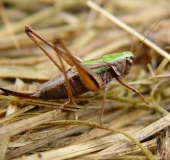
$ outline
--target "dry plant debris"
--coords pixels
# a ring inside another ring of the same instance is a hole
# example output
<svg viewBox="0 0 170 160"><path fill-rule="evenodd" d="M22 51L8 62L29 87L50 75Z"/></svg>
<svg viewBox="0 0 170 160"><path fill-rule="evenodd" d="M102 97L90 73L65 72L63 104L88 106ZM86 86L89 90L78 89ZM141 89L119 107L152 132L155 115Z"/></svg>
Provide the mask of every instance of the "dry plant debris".
<svg viewBox="0 0 170 160"><path fill-rule="evenodd" d="M111 89L108 91L105 105L104 120L104 126L99 126L99 118L101 103L103 96L103 91L96 93L90 92L75 98L76 105L68 105L63 109L61 113L57 113L57 109L67 100L49 101L22 99L5 95L0 91L0 159L13 159L13 158L25 160L40 159L114 159L139 159L143 160L148 159L170 159L170 141L169 137L170 133L170 117L169 113L170 107L170 85L169 81L170 75L169 51L170 47L170 19L169 0L152 0L148 1L136 0L97 0L91 1L81 0L77 1L73 0L69 0L65 1L61 0L36 0L22 1L2 0L0 3L0 26L0 86L10 89L31 92L38 88L35 84L42 83L60 74L60 73L47 57L31 41L24 32L24 26L29 25L33 27L40 35L52 42L58 36L72 52L86 60L93 59L102 55L117 52L130 51L133 42L133 53L135 53L136 58L130 73L126 78L127 82L139 90L149 102L149 105L144 104L136 95L113 80L111 84ZM144 44L140 47L141 42L131 34L120 28L103 14L101 8L108 14L114 15L137 31L144 35L151 31L147 37L158 46L162 48L163 54ZM45 46L44 46L51 54L56 59L55 53ZM98 5L101 7L97 12L93 5ZM151 29L161 18L162 20L151 30Z"/></svg>

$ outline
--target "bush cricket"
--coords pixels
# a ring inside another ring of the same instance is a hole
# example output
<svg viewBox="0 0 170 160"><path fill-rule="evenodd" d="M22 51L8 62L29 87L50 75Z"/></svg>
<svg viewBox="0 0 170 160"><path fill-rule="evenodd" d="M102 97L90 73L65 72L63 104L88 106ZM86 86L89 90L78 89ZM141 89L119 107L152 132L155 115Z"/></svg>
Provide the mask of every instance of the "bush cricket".
<svg viewBox="0 0 170 160"><path fill-rule="evenodd" d="M39 85L37 91L32 93L26 93L18 92L10 90L0 87L0 88L4 93L18 97L23 98L35 99L50 100L54 100L68 98L70 99L60 107L60 109L67 104L73 102L73 97L80 95L89 91L96 92L104 88L107 90L109 82L114 78L121 84L127 88L134 92L139 96L140 96L143 101L148 104L148 103L139 91L126 83L123 79L129 72L131 68L132 64L134 60L134 54L131 52L125 52L108 54L96 59L92 60L85 61L73 54L69 52L65 45L58 39L55 43L51 43L34 31L30 26L26 26L25 29L26 34L30 37L37 46L48 56L59 69L59 70L64 73L46 82ZM57 54L61 64L61 67L50 55L37 41L35 37L42 41L47 45L53 49ZM100 124L102 124L102 119L104 108L104 104L106 97L106 91L104 97L102 103L100 118ZM61 58L69 64L71 68L66 71L63 67L63 64Z"/></svg>

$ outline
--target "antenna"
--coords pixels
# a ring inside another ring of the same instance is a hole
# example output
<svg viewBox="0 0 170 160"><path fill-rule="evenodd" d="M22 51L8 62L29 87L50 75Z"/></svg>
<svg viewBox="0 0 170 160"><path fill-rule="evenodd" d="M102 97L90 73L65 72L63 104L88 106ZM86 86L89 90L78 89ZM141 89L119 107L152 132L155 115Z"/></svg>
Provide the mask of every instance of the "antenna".
<svg viewBox="0 0 170 160"><path fill-rule="evenodd" d="M133 12L134 16L133 27L134 28L132 36L132 42L130 51L132 52L133 51L134 43L134 33L136 26L136 15L135 17L136 10L134 9L134 13ZM136 8L135 5L136 7L135 2L137 1L134 0L134 7L135 8Z"/></svg>
<svg viewBox="0 0 170 160"><path fill-rule="evenodd" d="M164 50L160 48L160 47L155 44L139 33L137 32L135 32L134 29L133 29L120 20L121 19L116 18L116 17L105 10L90 0L88 0L87 3L88 6L93 9L99 12L109 19L113 22L117 24L120 27L124 29L130 33L133 34L134 31L134 33L134 35L139 39L145 43L147 45L153 49L158 53L169 60L170 62L170 54ZM145 41L142 40L145 39Z"/></svg>
<svg viewBox="0 0 170 160"><path fill-rule="evenodd" d="M137 53L138 53L142 46L145 40L151 32L158 24L162 19L158 20L160 21L156 21L158 22L151 28L142 41L137 51Z"/></svg>

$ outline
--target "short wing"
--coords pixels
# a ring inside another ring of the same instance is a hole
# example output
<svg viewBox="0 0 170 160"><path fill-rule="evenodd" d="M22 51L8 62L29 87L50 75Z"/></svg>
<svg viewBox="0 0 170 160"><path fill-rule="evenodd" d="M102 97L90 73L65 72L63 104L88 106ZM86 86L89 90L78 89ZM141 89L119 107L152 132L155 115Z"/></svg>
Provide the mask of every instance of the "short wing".
<svg viewBox="0 0 170 160"><path fill-rule="evenodd" d="M79 62L77 60L73 55L69 54L68 53L69 58L74 62L74 64L76 67L79 73L79 75L83 83L86 87L87 88L91 91L95 92L100 90L103 86L103 83L101 78L99 77L101 76L99 76L89 68L84 65L83 65Z"/></svg>

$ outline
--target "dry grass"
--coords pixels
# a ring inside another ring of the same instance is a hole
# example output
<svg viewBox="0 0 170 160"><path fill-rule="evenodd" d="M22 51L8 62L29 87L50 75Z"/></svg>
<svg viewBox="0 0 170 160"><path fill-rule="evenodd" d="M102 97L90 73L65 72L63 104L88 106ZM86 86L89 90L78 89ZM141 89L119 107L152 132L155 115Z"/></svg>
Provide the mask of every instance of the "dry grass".
<svg viewBox="0 0 170 160"><path fill-rule="evenodd" d="M140 91L149 102L149 105L144 104L139 97L119 84L114 79L111 83L111 87L107 94L104 117L104 126L99 126L99 118L103 91L96 93L90 92L74 99L77 105L67 105L60 114L56 109L68 100L62 100L53 102L38 100L21 99L5 95L0 90L0 113L1 117L0 122L0 159L12 159L14 158L27 160L38 159L125 159L170 159L170 142L169 138L170 130L169 126L170 122L170 116L168 111L170 108L169 60L170 60L168 52L170 43L169 19L170 13L169 7L170 3L168 0L149 0L151 1L133 0L129 1L123 0L96 0L95 3L100 4L106 14L104 15L101 10L95 11L88 7L94 8L94 4L83 0L76 1L70 0L65 1L61 0L54 1L52 0L27 1L15 0L2 0L0 3L0 12L1 16L0 23L0 86L11 89L28 91L29 92L34 91L38 88L31 82L41 83L52 78L60 73L52 63L35 45L27 36L24 32L24 26L29 25L33 28L42 36L51 41L59 36L71 52L86 60L93 59L109 53L127 51L131 50L133 38L133 51L136 57L135 61L130 73L124 80ZM151 32L148 37L151 41L163 49L144 46L139 48L141 42L122 29L106 17L108 13L114 14L120 20L133 27L143 35L147 34L157 21L162 20ZM56 59L56 54L46 46L44 46L51 54ZM88 103L84 106L77 104L88 99Z"/></svg>

